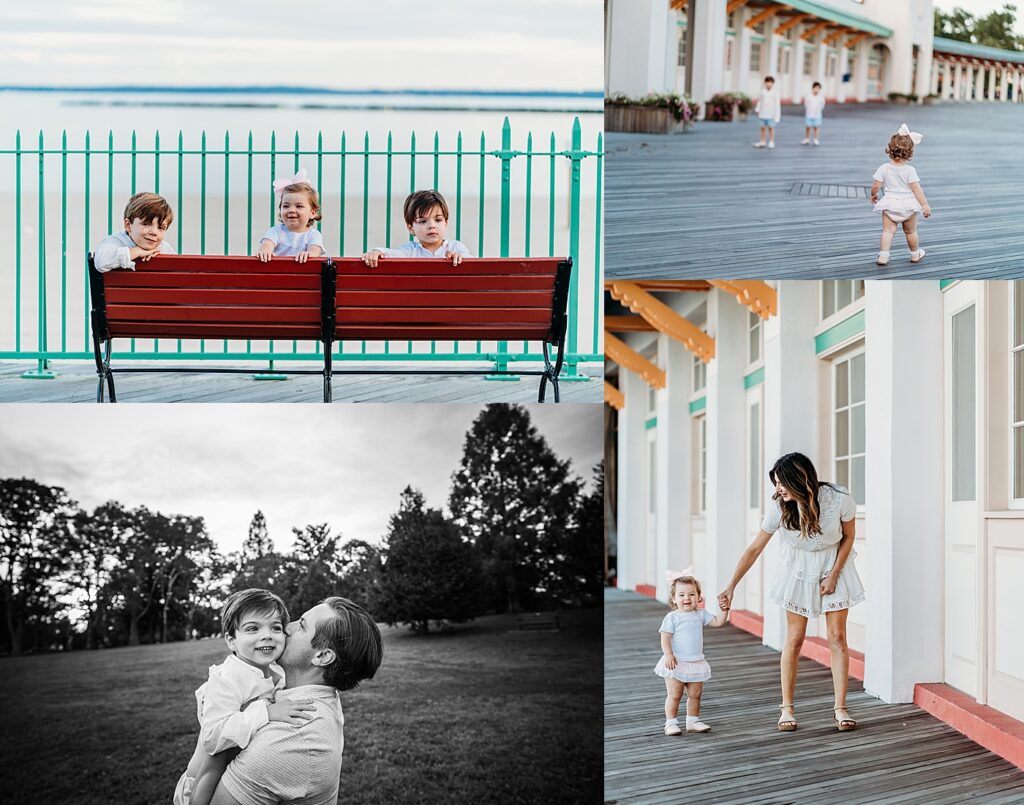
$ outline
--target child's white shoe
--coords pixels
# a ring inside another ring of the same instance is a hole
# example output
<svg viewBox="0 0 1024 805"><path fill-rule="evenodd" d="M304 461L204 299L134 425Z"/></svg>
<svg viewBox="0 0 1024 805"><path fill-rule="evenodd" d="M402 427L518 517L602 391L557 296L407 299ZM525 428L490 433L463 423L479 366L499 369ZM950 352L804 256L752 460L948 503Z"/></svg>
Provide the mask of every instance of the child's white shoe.
<svg viewBox="0 0 1024 805"><path fill-rule="evenodd" d="M701 721L696 717L687 717L686 732L696 732L701 733L710 731L711 726Z"/></svg>
<svg viewBox="0 0 1024 805"><path fill-rule="evenodd" d="M815 146L819 146L819 141L816 137L813 142L814 147Z"/></svg>
<svg viewBox="0 0 1024 805"><path fill-rule="evenodd" d="M762 141L760 142L754 143L753 146L755 148L764 148L766 144L766 143Z"/></svg>
<svg viewBox="0 0 1024 805"><path fill-rule="evenodd" d="M880 266L888 265L890 258L889 252L879 252L879 253L876 259L876 264Z"/></svg>
<svg viewBox="0 0 1024 805"><path fill-rule="evenodd" d="M665 723L664 734L667 736L677 736L683 733L676 720L673 720Z"/></svg>
<svg viewBox="0 0 1024 805"><path fill-rule="evenodd" d="M912 254L911 258L911 262L914 263L920 262L924 257L927 252L923 249L918 249L918 251Z"/></svg>
<svg viewBox="0 0 1024 805"><path fill-rule="evenodd" d="M774 141L770 141L772 142L769 142L767 147L770 149L774 149L775 146Z"/></svg>
<svg viewBox="0 0 1024 805"><path fill-rule="evenodd" d="M809 145L811 141L810 140L809 138L804 138L801 142L802 145Z"/></svg>

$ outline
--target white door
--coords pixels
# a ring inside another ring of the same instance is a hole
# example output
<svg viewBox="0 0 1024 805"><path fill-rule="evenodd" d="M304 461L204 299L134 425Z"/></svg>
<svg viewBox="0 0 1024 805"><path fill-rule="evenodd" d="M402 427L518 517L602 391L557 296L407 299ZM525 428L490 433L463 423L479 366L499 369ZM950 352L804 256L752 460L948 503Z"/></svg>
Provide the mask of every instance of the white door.
<svg viewBox="0 0 1024 805"><path fill-rule="evenodd" d="M978 406L977 393L979 326L977 286L967 281L954 287L944 294L944 625L945 681L971 695L977 695L978 653L977 610L979 561L978 554L977 426Z"/></svg>
<svg viewBox="0 0 1024 805"><path fill-rule="evenodd" d="M746 404L746 469L745 496L747 512L746 520L747 542L751 542L758 532L763 518L765 477L763 449L763 385L757 385L747 391ZM760 557L744 578L745 588L745 609L763 615L763 562Z"/></svg>

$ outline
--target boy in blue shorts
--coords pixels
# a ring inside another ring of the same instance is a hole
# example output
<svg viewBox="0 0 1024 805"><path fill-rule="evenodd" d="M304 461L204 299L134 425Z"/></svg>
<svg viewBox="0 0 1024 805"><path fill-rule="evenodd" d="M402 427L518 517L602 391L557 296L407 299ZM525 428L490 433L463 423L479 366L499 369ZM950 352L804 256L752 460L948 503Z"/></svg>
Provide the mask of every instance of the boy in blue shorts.
<svg viewBox="0 0 1024 805"><path fill-rule="evenodd" d="M805 98L805 137L802 142L803 146L810 144L813 130L813 146L819 146L819 137L825 103L825 99L821 91L821 85L818 81L812 84L812 93Z"/></svg>

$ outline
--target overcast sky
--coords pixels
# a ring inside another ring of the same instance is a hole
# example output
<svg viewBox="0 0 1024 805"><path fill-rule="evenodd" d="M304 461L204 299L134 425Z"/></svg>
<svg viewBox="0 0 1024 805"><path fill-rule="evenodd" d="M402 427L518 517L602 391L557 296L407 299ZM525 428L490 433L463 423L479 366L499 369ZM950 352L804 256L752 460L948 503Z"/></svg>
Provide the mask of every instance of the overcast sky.
<svg viewBox="0 0 1024 805"><path fill-rule="evenodd" d="M205 517L209 534L224 552L240 548L256 509L263 510L277 548L288 548L292 542L291 528L326 522L346 540L360 538L376 544L385 533L389 516L397 510L400 491L408 484L423 491L431 508L446 508L451 475L460 463L465 433L482 408L478 405L145 405L93 406L8 404L0 421L0 477L26 477L64 489L88 511L111 498L127 506ZM571 459L576 474L588 480L602 453L602 405L529 406L532 421L559 457Z"/></svg>
<svg viewBox="0 0 1024 805"><path fill-rule="evenodd" d="M308 85L331 88L371 88L555 90L600 90L603 83L603 9L599 0L448 0L432 3L411 3L403 0L339 3L328 0L226 2L222 0L165 0L144 4L133 0L51 0L45 3L0 2L0 85Z"/></svg>

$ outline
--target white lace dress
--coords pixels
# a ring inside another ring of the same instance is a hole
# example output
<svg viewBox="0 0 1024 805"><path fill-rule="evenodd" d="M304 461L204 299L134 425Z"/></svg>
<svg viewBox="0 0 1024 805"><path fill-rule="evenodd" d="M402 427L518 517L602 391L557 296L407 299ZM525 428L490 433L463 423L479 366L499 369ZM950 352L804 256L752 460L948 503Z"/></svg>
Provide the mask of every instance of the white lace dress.
<svg viewBox="0 0 1024 805"><path fill-rule="evenodd" d="M818 492L821 534L803 538L798 530L792 531L781 525L781 510L777 501L771 499L761 528L770 533L778 532L782 540L781 561L769 591L769 598L787 610L810 618L819 616L824 612L847 609L865 600L865 590L854 564L855 552L851 552L841 572L835 591L825 597L820 594L820 583L831 571L835 563L842 534L841 523L855 519L856 504L846 489L823 485Z"/></svg>

